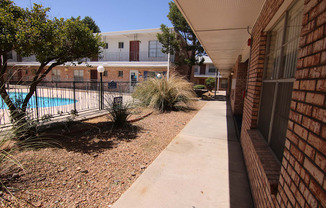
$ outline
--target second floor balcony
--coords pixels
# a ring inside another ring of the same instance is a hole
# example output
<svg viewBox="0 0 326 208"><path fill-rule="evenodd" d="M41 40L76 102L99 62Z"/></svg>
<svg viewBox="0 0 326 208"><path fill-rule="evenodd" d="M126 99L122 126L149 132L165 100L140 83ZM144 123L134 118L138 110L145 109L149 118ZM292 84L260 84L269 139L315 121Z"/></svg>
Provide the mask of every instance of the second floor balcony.
<svg viewBox="0 0 326 208"><path fill-rule="evenodd" d="M122 62L126 62L130 61L131 62L135 61L144 62L159 62L168 61L168 56L169 55L160 53L161 54L154 54L146 51L144 52L103 52L98 59L89 59L92 61L99 61L104 62L108 61L117 62L121 61ZM170 62L174 62L174 55L170 55Z"/></svg>

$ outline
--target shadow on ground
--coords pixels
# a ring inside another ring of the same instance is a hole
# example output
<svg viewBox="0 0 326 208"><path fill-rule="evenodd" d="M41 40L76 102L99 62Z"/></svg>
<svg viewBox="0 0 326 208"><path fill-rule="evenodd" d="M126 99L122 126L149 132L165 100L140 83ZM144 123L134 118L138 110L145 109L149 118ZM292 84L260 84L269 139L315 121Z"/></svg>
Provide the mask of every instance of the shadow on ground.
<svg viewBox="0 0 326 208"><path fill-rule="evenodd" d="M254 207L251 194L248 177L243 157L242 149L240 144L239 137L239 126L237 129L236 126L237 122L234 119L232 113L230 104L228 102L226 103L227 107L226 112L227 124L228 146L229 171L230 207L231 208L249 208Z"/></svg>
<svg viewBox="0 0 326 208"><path fill-rule="evenodd" d="M57 123L47 127L41 130L37 137L29 141L24 141L24 146L28 146L33 147L33 145L28 145L29 142L34 144L39 143L43 143L43 145L37 145L34 147L38 149L42 148L51 147L63 148L71 151L85 153L100 152L106 149L111 149L115 147L122 141L129 141L135 139L142 128L135 125L127 124L121 127L116 126L111 122L101 122L92 124L83 122L64 122L62 123Z"/></svg>

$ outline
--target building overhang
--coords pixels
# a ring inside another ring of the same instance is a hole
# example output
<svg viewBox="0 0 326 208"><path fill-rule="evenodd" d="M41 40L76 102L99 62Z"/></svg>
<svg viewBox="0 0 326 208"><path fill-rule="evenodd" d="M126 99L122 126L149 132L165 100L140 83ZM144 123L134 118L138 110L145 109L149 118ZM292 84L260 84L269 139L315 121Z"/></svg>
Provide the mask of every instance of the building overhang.
<svg viewBox="0 0 326 208"><path fill-rule="evenodd" d="M212 60L217 69L219 70L223 77L227 77L230 73L235 62L236 62L238 55L242 55L244 61L249 58L249 47L247 42L250 37L248 30L248 26L250 32L264 4L265 0L248 0L244 1L234 0L207 0L203 1L193 0L174 0L174 1L191 27L207 53Z"/></svg>
<svg viewBox="0 0 326 208"><path fill-rule="evenodd" d="M156 62L150 61L152 62L147 61L149 62L90 62L78 64L77 62L69 62L59 66L68 67L96 67L100 65L102 65L105 67L129 67L136 68L134 67L143 68L167 68L168 66L168 62ZM41 63L37 62L8 62L8 66L23 67L39 67ZM170 63L170 67L174 67L174 65ZM51 62L47 65L49 66L52 62Z"/></svg>

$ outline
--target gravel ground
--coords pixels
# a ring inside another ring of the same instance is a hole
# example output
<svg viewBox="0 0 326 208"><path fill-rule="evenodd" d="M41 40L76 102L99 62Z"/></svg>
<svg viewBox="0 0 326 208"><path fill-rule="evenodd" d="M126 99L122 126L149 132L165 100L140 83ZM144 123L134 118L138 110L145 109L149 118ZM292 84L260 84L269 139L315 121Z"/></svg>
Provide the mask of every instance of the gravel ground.
<svg viewBox="0 0 326 208"><path fill-rule="evenodd" d="M107 121L106 117L101 117L58 130L53 131L51 136L62 147L58 148L41 148L37 150L28 150L15 153L15 158L22 163L23 169L13 165L1 170L1 179L8 189L0 191L0 206L9 207L110 207L130 186L180 131L206 102L200 101L195 104L197 110L186 112L173 112L161 114L155 112L143 119L123 128L115 128ZM143 110L140 114L130 119L136 119L141 115L147 115L151 111ZM12 195L8 194L9 189Z"/></svg>

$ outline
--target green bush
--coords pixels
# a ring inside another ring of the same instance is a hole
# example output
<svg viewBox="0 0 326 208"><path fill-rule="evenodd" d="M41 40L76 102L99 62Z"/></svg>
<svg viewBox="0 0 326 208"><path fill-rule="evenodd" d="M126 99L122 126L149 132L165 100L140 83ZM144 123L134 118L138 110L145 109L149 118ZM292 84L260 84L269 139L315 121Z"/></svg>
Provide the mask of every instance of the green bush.
<svg viewBox="0 0 326 208"><path fill-rule="evenodd" d="M212 90L215 86L215 78L211 77L209 77L205 80L205 84L207 88L207 89Z"/></svg>
<svg viewBox="0 0 326 208"><path fill-rule="evenodd" d="M195 84L194 89L205 89L206 88L205 85L196 85Z"/></svg>
<svg viewBox="0 0 326 208"><path fill-rule="evenodd" d="M108 116L111 121L117 126L123 126L127 124L128 123L128 119L131 115L132 114L131 109L132 111L132 105L129 103L114 103L114 96L108 96L106 99L106 105L105 109L109 112Z"/></svg>
<svg viewBox="0 0 326 208"><path fill-rule="evenodd" d="M162 112L166 111L175 110L179 110L183 108L188 108L192 105L192 100L195 96L192 84L184 79L175 75L171 75L168 81L164 76L162 79L157 79L153 78L143 82L138 85L132 95L132 97L137 99L144 105L158 110Z"/></svg>

